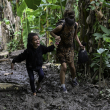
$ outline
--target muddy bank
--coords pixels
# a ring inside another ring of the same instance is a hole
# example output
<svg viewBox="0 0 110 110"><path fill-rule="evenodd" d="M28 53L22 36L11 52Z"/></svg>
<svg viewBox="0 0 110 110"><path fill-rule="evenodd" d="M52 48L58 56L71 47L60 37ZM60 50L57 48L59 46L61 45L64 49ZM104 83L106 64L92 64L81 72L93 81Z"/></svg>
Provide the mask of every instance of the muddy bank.
<svg viewBox="0 0 110 110"><path fill-rule="evenodd" d="M101 95L99 94L98 87L88 83L89 82L85 82L81 81L79 87L77 87L73 88L70 81L70 77L67 73L66 76L66 85L68 92L67 94L64 94L60 92L60 86L59 71L56 69L48 66L47 69L44 69L45 77L42 83L42 91L41 93L37 93L37 96L33 96L30 87L29 82L29 78L26 70L25 63L25 62L15 64L15 68L12 75L9 75L5 76L4 73L11 72L10 65L10 61L6 61L8 62L4 62L0 63L0 83L9 83L22 85L22 89L16 90L8 90L0 91L0 110L110 110L110 100L109 95L110 97L110 93L109 89L104 91L100 91L102 92ZM38 79L38 76L36 72L35 73L35 83Z"/></svg>

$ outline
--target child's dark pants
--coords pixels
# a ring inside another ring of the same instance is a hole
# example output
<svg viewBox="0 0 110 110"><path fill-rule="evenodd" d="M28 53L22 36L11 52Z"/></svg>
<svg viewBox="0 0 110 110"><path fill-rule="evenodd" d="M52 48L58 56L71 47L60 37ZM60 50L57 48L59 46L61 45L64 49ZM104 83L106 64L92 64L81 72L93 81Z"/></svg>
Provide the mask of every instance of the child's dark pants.
<svg viewBox="0 0 110 110"><path fill-rule="evenodd" d="M28 74L30 79L30 84L32 92L34 93L35 91L34 78L33 70L31 69L27 69ZM44 73L42 69L42 68L38 69L39 70L35 69L34 71L38 72L39 77L38 82L40 83L44 77Z"/></svg>

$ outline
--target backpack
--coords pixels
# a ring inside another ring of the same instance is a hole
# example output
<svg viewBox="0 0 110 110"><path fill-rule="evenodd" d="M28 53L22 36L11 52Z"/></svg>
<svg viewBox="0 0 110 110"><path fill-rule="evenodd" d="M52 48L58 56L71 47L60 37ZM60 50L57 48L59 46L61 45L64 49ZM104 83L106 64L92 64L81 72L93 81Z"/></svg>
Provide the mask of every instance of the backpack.
<svg viewBox="0 0 110 110"><path fill-rule="evenodd" d="M61 24L63 23L63 24L61 31L57 33L55 34L59 36L61 32L62 30L63 32L63 30L65 26L65 21L66 20L62 19L60 20L56 23L56 27ZM73 37L73 42L74 48L75 50L75 42ZM75 22L75 26L74 27L76 31L77 26Z"/></svg>
<svg viewBox="0 0 110 110"><path fill-rule="evenodd" d="M86 50L82 49L80 49L78 53L78 62L79 64L86 63L88 60L88 55ZM86 43L82 43L84 47L85 45L86 47Z"/></svg>
<svg viewBox="0 0 110 110"><path fill-rule="evenodd" d="M89 60L88 59L87 51L83 49L80 49L79 53L78 54L78 63L80 64L85 63Z"/></svg>
<svg viewBox="0 0 110 110"><path fill-rule="evenodd" d="M56 34L59 35L60 35L61 32L64 28L65 24L65 20L63 19L59 20L56 24L56 27L61 24L63 23L63 25L61 31ZM77 26L75 22L75 26L74 27L76 31Z"/></svg>

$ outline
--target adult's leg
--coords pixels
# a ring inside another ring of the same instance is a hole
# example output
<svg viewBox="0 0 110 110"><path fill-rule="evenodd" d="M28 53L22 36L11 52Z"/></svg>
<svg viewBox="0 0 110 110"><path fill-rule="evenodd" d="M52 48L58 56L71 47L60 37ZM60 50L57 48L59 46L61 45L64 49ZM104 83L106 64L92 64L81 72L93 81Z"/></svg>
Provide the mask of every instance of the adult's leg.
<svg viewBox="0 0 110 110"><path fill-rule="evenodd" d="M76 79L76 70L74 64L74 62L70 62L72 63L69 63L69 65L72 77L72 85L75 86L79 85Z"/></svg>
<svg viewBox="0 0 110 110"><path fill-rule="evenodd" d="M32 92L35 93L35 88L34 81L34 77L33 70L29 69L27 69L28 75L30 79L30 84Z"/></svg>
<svg viewBox="0 0 110 110"><path fill-rule="evenodd" d="M67 69L67 66L65 62L64 61L61 65L60 70L60 78L61 84L65 84L65 73Z"/></svg>
<svg viewBox="0 0 110 110"><path fill-rule="evenodd" d="M76 76L76 71L74 63L74 61L70 63L69 62L70 73L71 71L72 78L73 80Z"/></svg>

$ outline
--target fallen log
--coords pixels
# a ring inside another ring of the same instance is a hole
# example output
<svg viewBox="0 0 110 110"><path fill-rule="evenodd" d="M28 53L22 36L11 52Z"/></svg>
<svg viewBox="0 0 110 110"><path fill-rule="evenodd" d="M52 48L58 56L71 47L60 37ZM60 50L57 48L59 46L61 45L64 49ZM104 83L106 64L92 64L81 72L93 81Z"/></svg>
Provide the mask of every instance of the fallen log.
<svg viewBox="0 0 110 110"><path fill-rule="evenodd" d="M23 89L23 85L16 84L10 83L0 83L0 91L18 91Z"/></svg>
<svg viewBox="0 0 110 110"><path fill-rule="evenodd" d="M0 59L0 62L9 61L11 59L6 58L8 59L3 58L5 59Z"/></svg>
<svg viewBox="0 0 110 110"><path fill-rule="evenodd" d="M5 58L7 58L9 56L9 52L7 51L4 51L0 52L0 59Z"/></svg>

